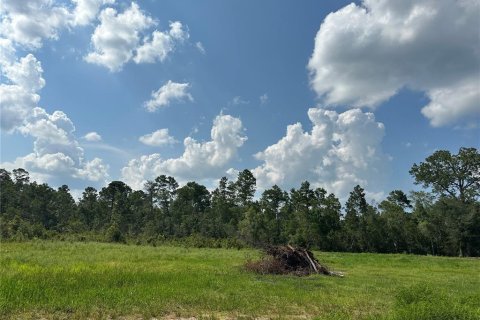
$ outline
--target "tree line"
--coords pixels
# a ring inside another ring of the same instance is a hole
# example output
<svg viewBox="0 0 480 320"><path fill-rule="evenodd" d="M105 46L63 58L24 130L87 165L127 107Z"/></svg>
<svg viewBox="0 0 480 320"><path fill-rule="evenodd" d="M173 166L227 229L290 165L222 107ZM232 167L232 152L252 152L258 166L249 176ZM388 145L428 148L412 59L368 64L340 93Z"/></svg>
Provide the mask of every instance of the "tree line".
<svg viewBox="0 0 480 320"><path fill-rule="evenodd" d="M435 152L422 163L413 165L410 172L416 183L425 187L424 191L405 193L400 190L392 190L384 200L377 204L367 202L364 189L358 185L353 188L344 206L336 196L322 188L313 188L307 180L297 188L286 191L275 185L256 198L256 179L249 170L242 170L234 182L222 177L212 193L205 186L192 181L180 187L174 177L163 175L145 183L143 190L133 190L122 181L113 181L99 191L92 187L87 187L79 200L75 202L67 185L54 189L48 185L30 181L29 173L21 168L11 171L0 169L0 240L23 240L35 238L55 238L155 244L167 241L186 241L198 246L260 246L288 243L328 251L431 254L442 255L480 256L480 155L476 148L460 148L458 155L443 150Z"/></svg>

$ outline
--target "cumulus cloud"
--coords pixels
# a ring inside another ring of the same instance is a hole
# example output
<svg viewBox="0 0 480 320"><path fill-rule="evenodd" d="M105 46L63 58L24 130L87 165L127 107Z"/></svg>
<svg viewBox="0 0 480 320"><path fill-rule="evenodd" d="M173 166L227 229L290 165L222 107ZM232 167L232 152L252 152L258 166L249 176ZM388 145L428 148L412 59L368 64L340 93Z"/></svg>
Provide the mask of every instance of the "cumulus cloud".
<svg viewBox="0 0 480 320"><path fill-rule="evenodd" d="M108 166L104 165L100 159L95 159L89 162L84 160L84 153L74 135L75 128L72 122L64 112L56 111L50 114L43 108L37 107L40 97L38 92L46 85L42 75L43 71L40 63L31 53L18 60L11 56L12 62L5 58L0 62L2 67L0 72L7 83L0 83L0 104L2 116L1 121L2 130L9 132L17 131L27 136L34 138L33 152L23 157L19 157L12 162L1 163L0 166L10 170L21 166L32 173L32 177L36 177L41 181L47 181L49 177L60 175L75 177L96 181L107 178Z"/></svg>
<svg viewBox="0 0 480 320"><path fill-rule="evenodd" d="M108 177L108 172L109 168L108 164L104 164L102 159L96 157L93 160L83 163L83 166L74 170L73 176L79 178L92 181L106 181Z"/></svg>
<svg viewBox="0 0 480 320"><path fill-rule="evenodd" d="M264 163L252 170L261 188L268 188L275 184L285 188L298 187L302 181L307 180L315 187L322 187L344 199L355 185L359 184L372 192L381 191L385 172L385 164L387 157L382 153L381 144L384 134L384 127L382 123L376 122L373 113L365 113L358 109L352 109L342 113L312 107L307 113L313 126L311 132L305 132L301 124L297 123L287 127L286 135L277 142L254 156Z"/></svg>
<svg viewBox="0 0 480 320"><path fill-rule="evenodd" d="M101 141L102 139L101 135L96 132L90 132L83 136L83 138L87 141L94 142Z"/></svg>
<svg viewBox="0 0 480 320"><path fill-rule="evenodd" d="M193 98L191 94L186 91L190 88L190 83L180 83L172 82L170 79L168 82L156 91L152 92L151 96L151 100L146 101L144 104L145 108L150 112L154 112L161 107L167 106L173 101L184 101L186 100L193 101Z"/></svg>
<svg viewBox="0 0 480 320"><path fill-rule="evenodd" d="M188 31L184 29L182 23L178 21L170 23L170 30L163 32L156 30L152 33L152 38L148 37L144 39L144 43L136 49L136 55L134 58L135 63L153 63L157 61L164 61L167 56L174 50L177 43L181 43L188 39L189 35Z"/></svg>
<svg viewBox="0 0 480 320"><path fill-rule="evenodd" d="M101 7L108 4L113 4L115 0L72 0L73 6L60 3L50 0L2 0L0 7L0 36L29 49L37 49L41 47L45 39L57 40L62 29L69 29L73 27L88 25L96 18Z"/></svg>
<svg viewBox="0 0 480 320"><path fill-rule="evenodd" d="M57 39L59 30L67 26L70 18L70 13L66 7L60 5L56 5L50 0L26 0L22 1L14 0L2 0L0 11L1 20L0 25L0 35L28 48L38 48L42 46L42 39Z"/></svg>
<svg viewBox="0 0 480 320"><path fill-rule="evenodd" d="M4 56L0 63L1 68L0 73L6 81L6 83L0 83L0 108L2 116L0 122L2 130L10 132L22 124L28 114L37 104L40 98L38 91L45 85L45 81L42 76L43 70L39 62L31 53L17 61L14 60L13 49L8 46L9 42L4 42L3 48L10 50L9 57Z"/></svg>
<svg viewBox="0 0 480 320"><path fill-rule="evenodd" d="M431 102L421 110L434 126L444 125L480 113L480 80L478 74L480 67L480 51L478 43L478 13L480 9L480 1L426 0L416 1L374 0L365 0L359 5L353 3L327 16L320 27L315 39L315 48L308 64L311 75L311 86L327 105L345 105L374 107L389 99L404 87L425 92Z"/></svg>
<svg viewBox="0 0 480 320"><path fill-rule="evenodd" d="M160 129L153 132L140 137L139 141L146 145L153 146L160 146L164 145L173 144L177 142L173 137L169 135L168 129Z"/></svg>
<svg viewBox="0 0 480 320"><path fill-rule="evenodd" d="M229 115L220 115L215 118L211 131L211 141L199 142L190 137L184 138L184 152L179 158L162 159L159 153L141 156L140 158L130 160L128 165L122 169L122 180L137 189L141 189L146 180L152 179L161 174L165 174L175 176L180 181L219 178L225 171L230 161L235 158L237 151L247 139L243 134L243 127L240 119Z"/></svg>
<svg viewBox="0 0 480 320"><path fill-rule="evenodd" d="M34 138L34 143L33 152L25 156L16 158L16 160L10 163L2 163L1 166L10 169L21 167L43 177L43 180L48 180L49 177L58 176L64 176L85 179L92 181L98 181L105 180L108 176L108 165L105 165L101 159L96 158L91 161L85 161L83 150L74 136L75 127L72 122L64 112L60 111L56 111L51 114L47 113L43 108L35 107L27 118L22 126L18 128L19 132Z"/></svg>
<svg viewBox="0 0 480 320"><path fill-rule="evenodd" d="M433 89L428 92L428 96L430 101L421 111L423 115L430 119L431 124L436 127L441 126L464 119L468 119L469 116L478 115L480 114L480 74L477 81L467 81L447 87Z"/></svg>
<svg viewBox="0 0 480 320"><path fill-rule="evenodd" d="M140 40L140 33L154 24L153 19L142 12L137 4L132 2L130 7L122 13L118 13L114 8L106 8L99 15L100 23L96 28L91 38L92 45L94 50L87 55L84 59L88 62L101 65L106 67L111 71L118 71L127 62L132 59L135 50L139 44Z"/></svg>
<svg viewBox="0 0 480 320"><path fill-rule="evenodd" d="M91 38L93 50L85 56L85 61L107 67L111 72L119 71L124 64L132 60L138 63L153 63L157 61L164 61L169 54L174 51L177 44L183 42L189 38L188 30L185 29L181 22L177 21L170 23L170 29L166 31L160 31L156 30L149 36L145 36L145 31L156 24L153 18L142 12L136 3L132 2L130 7L120 14L115 9L110 7L102 10L99 17L100 23L96 28Z"/></svg>
<svg viewBox="0 0 480 320"><path fill-rule="evenodd" d="M114 4L115 0L71 0L76 4L73 11L72 24L76 26L82 26L90 24L97 16L101 6L109 4Z"/></svg>

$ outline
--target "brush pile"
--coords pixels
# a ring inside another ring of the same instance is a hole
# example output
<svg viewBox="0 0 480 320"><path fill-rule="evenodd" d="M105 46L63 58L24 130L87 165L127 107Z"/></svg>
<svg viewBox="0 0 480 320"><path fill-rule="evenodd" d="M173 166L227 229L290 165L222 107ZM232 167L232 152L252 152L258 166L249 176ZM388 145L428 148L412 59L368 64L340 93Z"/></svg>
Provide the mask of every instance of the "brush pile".
<svg viewBox="0 0 480 320"><path fill-rule="evenodd" d="M333 275L342 276L340 273L331 271L324 265L320 264L318 260L314 256L312 252L306 249L289 245L285 246L270 246L264 249L264 257L258 261L248 261L246 264L246 269L261 274L292 274L300 276L315 274Z"/></svg>

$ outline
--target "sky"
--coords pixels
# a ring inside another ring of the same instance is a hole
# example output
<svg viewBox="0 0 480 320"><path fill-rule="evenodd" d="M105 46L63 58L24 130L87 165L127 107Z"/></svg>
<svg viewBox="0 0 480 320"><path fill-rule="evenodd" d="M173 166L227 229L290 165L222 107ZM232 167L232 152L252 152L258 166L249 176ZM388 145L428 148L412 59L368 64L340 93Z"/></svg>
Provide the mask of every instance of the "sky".
<svg viewBox="0 0 480 320"><path fill-rule="evenodd" d="M480 147L480 1L476 0L367 0L355 2L340 1L292 0L205 0L133 1L111 0L0 0L0 47L1 167L10 170L21 167L30 172L31 179L57 187L66 183L77 198L88 185L99 189L114 180L122 180L135 189L142 189L145 182L163 174L174 176L181 184L194 180L213 190L222 175L234 180L240 170L250 169L256 178L259 192L276 184L285 189L296 188L305 180L344 199L357 183L364 187L370 200L379 201L393 189L416 190L408 170L438 149L457 153L460 147Z"/></svg>

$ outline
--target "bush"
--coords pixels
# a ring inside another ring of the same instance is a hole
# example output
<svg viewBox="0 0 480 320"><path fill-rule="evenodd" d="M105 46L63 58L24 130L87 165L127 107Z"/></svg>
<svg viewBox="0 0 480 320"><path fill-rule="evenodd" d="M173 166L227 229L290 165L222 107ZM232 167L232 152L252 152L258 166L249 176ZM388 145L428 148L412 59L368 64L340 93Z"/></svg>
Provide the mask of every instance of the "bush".
<svg viewBox="0 0 480 320"><path fill-rule="evenodd" d="M121 243L125 243L125 238L122 233L117 223L113 223L106 231L105 237L106 239L105 240L109 242Z"/></svg>

